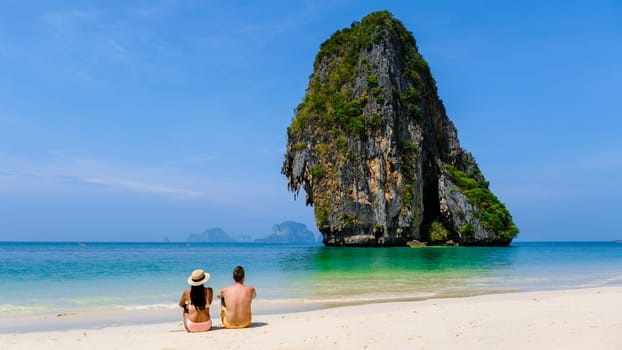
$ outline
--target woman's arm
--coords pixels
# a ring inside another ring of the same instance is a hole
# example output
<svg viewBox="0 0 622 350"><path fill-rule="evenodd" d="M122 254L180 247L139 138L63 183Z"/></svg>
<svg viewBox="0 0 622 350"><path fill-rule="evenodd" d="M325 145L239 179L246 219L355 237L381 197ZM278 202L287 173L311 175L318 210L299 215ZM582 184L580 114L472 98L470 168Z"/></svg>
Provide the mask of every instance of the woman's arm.
<svg viewBox="0 0 622 350"><path fill-rule="evenodd" d="M185 290L182 294L182 295L179 302L179 306L185 309L186 309L186 302L189 298L189 290Z"/></svg>
<svg viewBox="0 0 622 350"><path fill-rule="evenodd" d="M187 332L191 332L190 331L187 326L188 314L189 313L185 312L182 315L183 319L183 323L184 327L185 328Z"/></svg>
<svg viewBox="0 0 622 350"><path fill-rule="evenodd" d="M207 290L207 305L211 305L213 298L213 289L210 287L208 287Z"/></svg>

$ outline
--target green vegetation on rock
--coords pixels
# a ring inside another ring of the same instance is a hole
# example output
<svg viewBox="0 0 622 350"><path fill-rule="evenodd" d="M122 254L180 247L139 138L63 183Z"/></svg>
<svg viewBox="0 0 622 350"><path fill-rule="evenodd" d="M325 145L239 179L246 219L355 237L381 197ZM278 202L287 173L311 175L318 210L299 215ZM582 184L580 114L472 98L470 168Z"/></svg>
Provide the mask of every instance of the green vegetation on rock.
<svg viewBox="0 0 622 350"><path fill-rule="evenodd" d="M474 234L475 231L473 226L470 224L464 224L460 229L460 233L464 235L465 237L469 238L473 238Z"/></svg>
<svg viewBox="0 0 622 350"><path fill-rule="evenodd" d="M447 241L448 237L448 232L446 228L438 221L433 221L430 225L429 231L429 235L430 241L435 242L443 242Z"/></svg>
<svg viewBox="0 0 622 350"><path fill-rule="evenodd" d="M312 167L311 170L311 174L314 180L318 180L322 179L325 175L325 171L323 168L317 167Z"/></svg>
<svg viewBox="0 0 622 350"><path fill-rule="evenodd" d="M418 51L413 35L386 10L371 14L347 28L338 31L322 44L316 56L306 92L302 101L295 109L295 115L287 130L288 144L282 171L288 178L288 188L296 194L304 187L308 205L313 205L317 225L327 245L402 245L413 239L423 239L437 245L450 240L458 244L479 245L508 244L518 231L504 205L489 191L487 183L470 155L460 147L455 128L447 116L428 65ZM448 212L455 217L446 217L439 194L457 196L459 190L466 198ZM440 179L448 172L456 186L441 187ZM455 167L439 168L443 163L452 163ZM460 206L467 201L474 205Z"/></svg>
<svg viewBox="0 0 622 350"><path fill-rule="evenodd" d="M479 170L476 166L471 174L467 174L451 165L448 164L444 165L451 176L451 180L458 186L461 192L468 198L470 202L477 206L480 210L475 214L480 220L484 228L493 232L505 239L512 239L520 232L514 223L510 214L503 203L489 190L487 182L478 179L484 179ZM474 230L472 226L469 224L461 228L462 233L466 235L472 234Z"/></svg>
<svg viewBox="0 0 622 350"><path fill-rule="evenodd" d="M329 164L335 164L334 169L341 163L349 163L357 161L357 155L349 146L349 140L368 136L382 126L383 117L378 113L365 107L372 103L380 104L384 102L386 93L380 84L379 73L375 64L360 54L373 49L374 45L389 39L404 42L407 76L414 78L417 83L407 89L405 93L398 96L400 102L410 114L419 118L424 86L421 75L430 75L427 65L416 49L415 40L411 33L387 11L378 11L367 16L360 22L354 22L350 27L336 32L322 45L315 59L314 68L304 100L295 109L296 114L288 130L288 138L299 141L293 145L293 151L305 151L307 143L304 139L310 138L325 140L311 149L315 161L310 169L315 187L322 180L322 186L326 191L315 193L313 199L318 227L326 227L329 223L329 213L334 213L333 200L329 195L338 188L337 171L329 169ZM406 174L406 178L412 181L414 174L412 160L416 150L414 145L407 142L402 145L403 151L400 156L401 167ZM356 83L356 79L361 73L365 74L365 90L356 94L353 90ZM406 193L403 202L410 208L415 189L409 182L406 186ZM346 226L358 222L346 215L337 218Z"/></svg>
<svg viewBox="0 0 622 350"><path fill-rule="evenodd" d="M360 22L354 22L351 27L335 32L327 41L322 44L314 63L315 72L325 71L327 76L312 75L308 89L303 101L296 109L296 115L288 130L288 135L300 135L305 132L316 132L318 128L325 130L331 129L335 132L350 135L364 135L378 128L378 116L372 114L368 115L362 110L368 98L373 97L378 104L383 101L382 87L379 85L378 72L373 72L367 59L361 59L361 52L371 50L374 44L378 43L388 35L411 45L404 45L407 74L416 83L399 96L401 102L410 115L420 119L421 115L419 103L423 101L424 85L421 75L431 78L427 64L417 51L414 37L405 28L401 22L396 19L387 11L378 11L367 16ZM367 90L357 98L352 90L357 72L361 66L369 71L366 76Z"/></svg>

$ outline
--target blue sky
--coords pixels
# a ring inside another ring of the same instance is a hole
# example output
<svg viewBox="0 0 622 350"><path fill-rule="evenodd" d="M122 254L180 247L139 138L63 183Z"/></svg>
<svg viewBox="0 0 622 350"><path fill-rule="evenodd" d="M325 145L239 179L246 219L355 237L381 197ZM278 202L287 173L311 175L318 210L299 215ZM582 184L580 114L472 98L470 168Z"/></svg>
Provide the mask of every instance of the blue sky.
<svg viewBox="0 0 622 350"><path fill-rule="evenodd" d="M605 240L622 238L617 205L622 197L622 86L622 4L618 1L320 1L8 1L0 13L0 240L139 241L184 240L187 235L217 226L234 235L266 236L274 224L290 219L304 223L315 231L313 209L287 191L286 179L280 172L286 141L286 130L305 91L315 54L321 43L337 30L375 10L388 9L413 32L423 57L429 62L449 117L455 122L462 146L474 154L494 193L507 205L521 231L518 240Z"/></svg>

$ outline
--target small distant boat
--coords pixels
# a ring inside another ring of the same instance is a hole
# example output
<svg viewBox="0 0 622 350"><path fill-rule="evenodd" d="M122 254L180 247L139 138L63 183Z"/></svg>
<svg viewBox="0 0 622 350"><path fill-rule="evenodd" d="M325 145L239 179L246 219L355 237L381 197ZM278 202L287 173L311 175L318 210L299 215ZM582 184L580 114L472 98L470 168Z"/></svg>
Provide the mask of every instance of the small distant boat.
<svg viewBox="0 0 622 350"><path fill-rule="evenodd" d="M84 247L88 244L81 242L77 243L80 245L78 246Z"/></svg>

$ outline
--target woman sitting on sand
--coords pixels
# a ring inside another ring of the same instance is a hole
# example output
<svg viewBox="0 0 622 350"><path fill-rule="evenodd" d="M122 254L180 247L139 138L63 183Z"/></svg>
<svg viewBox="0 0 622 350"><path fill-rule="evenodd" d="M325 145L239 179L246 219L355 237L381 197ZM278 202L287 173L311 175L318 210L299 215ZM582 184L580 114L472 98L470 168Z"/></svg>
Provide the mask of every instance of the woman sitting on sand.
<svg viewBox="0 0 622 350"><path fill-rule="evenodd" d="M184 309L183 314L184 327L189 332L197 332L208 331L212 325L209 312L209 307L211 304L213 296L213 292L212 288L205 288L204 285L210 278L210 274L199 269L192 272L187 281L191 288L184 291L178 305Z"/></svg>

